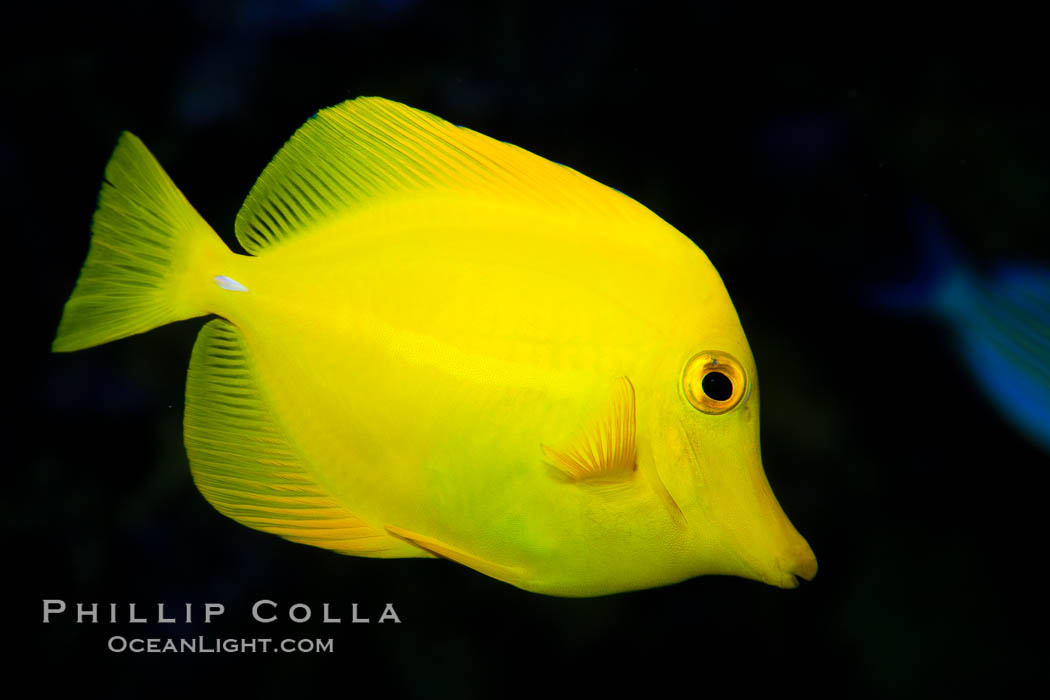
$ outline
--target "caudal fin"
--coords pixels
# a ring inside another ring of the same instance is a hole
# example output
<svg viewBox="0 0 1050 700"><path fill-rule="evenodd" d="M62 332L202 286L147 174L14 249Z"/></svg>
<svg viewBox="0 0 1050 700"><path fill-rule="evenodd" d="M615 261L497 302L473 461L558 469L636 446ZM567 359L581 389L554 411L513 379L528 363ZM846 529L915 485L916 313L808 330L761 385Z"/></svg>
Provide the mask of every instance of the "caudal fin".
<svg viewBox="0 0 1050 700"><path fill-rule="evenodd" d="M188 283L190 271L199 270L202 261L232 254L181 193L139 139L127 131L120 138L108 164L92 224L92 237L88 255L74 290L66 305L51 349L56 352L75 351L139 333L173 322L209 313L198 285Z"/></svg>
<svg viewBox="0 0 1050 700"><path fill-rule="evenodd" d="M945 221L933 207L920 203L911 206L908 213L908 222L918 244L919 258L910 280L903 282L881 284L868 289L866 295L870 305L878 309L906 314L919 313L941 313L945 311L942 306L951 300L970 278L969 267L951 239Z"/></svg>

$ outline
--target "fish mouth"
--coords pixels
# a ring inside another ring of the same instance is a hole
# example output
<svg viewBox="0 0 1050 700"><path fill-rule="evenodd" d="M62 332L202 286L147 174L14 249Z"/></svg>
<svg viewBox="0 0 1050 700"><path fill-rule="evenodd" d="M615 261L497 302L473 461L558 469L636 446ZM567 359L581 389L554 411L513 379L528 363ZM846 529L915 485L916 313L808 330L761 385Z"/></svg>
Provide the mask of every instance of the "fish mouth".
<svg viewBox="0 0 1050 700"><path fill-rule="evenodd" d="M792 555L778 556L764 562L742 558L738 560L742 566L742 570L737 570L736 575L761 582L782 589L795 589L800 587L800 580L811 581L815 578L818 568L816 559L807 545L806 550L797 552Z"/></svg>
<svg viewBox="0 0 1050 700"><path fill-rule="evenodd" d="M800 580L810 581L814 579L818 570L817 560L811 548L804 538L791 528L791 537L774 551L748 552L744 546L735 547L737 557L741 570L737 574L782 589L794 589L800 586Z"/></svg>
<svg viewBox="0 0 1050 700"><path fill-rule="evenodd" d="M795 589L800 585L799 578L808 582L813 580L816 575L818 567L817 560L807 546L805 554L787 562L777 559L776 564L777 574L765 580L768 583L784 589Z"/></svg>

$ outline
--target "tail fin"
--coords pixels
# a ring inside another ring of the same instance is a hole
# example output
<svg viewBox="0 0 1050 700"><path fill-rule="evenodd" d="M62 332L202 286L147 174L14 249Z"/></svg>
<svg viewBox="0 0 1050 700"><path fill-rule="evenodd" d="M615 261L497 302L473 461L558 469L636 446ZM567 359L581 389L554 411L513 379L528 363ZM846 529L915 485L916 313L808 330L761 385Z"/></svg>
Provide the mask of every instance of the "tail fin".
<svg viewBox="0 0 1050 700"><path fill-rule="evenodd" d="M199 269L200 259L232 254L184 197L139 139L127 131L120 138L108 164L92 224L92 237L89 252L74 290L64 309L52 349L56 352L68 352L98 345L208 312L197 286L187 283L190 270Z"/></svg>
<svg viewBox="0 0 1050 700"><path fill-rule="evenodd" d="M949 236L945 222L933 207L920 203L911 206L908 215L910 226L918 241L920 257L917 270L910 280L904 283L884 284L868 289L867 296L870 304L878 309L907 313L938 313L946 310L941 308L957 287L969 277L969 267Z"/></svg>

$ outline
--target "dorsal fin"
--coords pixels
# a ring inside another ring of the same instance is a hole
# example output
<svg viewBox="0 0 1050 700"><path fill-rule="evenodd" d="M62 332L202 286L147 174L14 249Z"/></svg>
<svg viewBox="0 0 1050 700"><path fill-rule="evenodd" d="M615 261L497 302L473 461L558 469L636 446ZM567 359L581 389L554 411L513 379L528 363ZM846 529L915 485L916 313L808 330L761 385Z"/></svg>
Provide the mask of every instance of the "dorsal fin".
<svg viewBox="0 0 1050 700"><path fill-rule="evenodd" d="M636 432L635 395L633 386L627 377L621 377L616 381L611 401L605 410L578 434L571 443L559 449L544 446L544 451L555 467L574 481L616 481L628 479L635 473L637 456L635 438Z"/></svg>
<svg viewBox="0 0 1050 700"><path fill-rule="evenodd" d="M316 480L284 434L257 384L254 366L240 333L228 322L218 318L203 326L194 347L187 380L184 428L185 441L195 483L205 498L223 514L252 528L276 534L290 540L355 555L379 557L406 556L404 545L381 529L371 526L329 495L324 486Z"/></svg>
<svg viewBox="0 0 1050 700"><path fill-rule="evenodd" d="M504 198L560 208L606 214L621 219L650 213L637 202L567 167L544 159L520 148L445 121L429 113L378 97L361 97L320 111L303 125L280 150L258 179L238 214L235 225L236 237L252 255L296 236L324 227L353 209L389 199L439 193L457 193L491 199Z"/></svg>

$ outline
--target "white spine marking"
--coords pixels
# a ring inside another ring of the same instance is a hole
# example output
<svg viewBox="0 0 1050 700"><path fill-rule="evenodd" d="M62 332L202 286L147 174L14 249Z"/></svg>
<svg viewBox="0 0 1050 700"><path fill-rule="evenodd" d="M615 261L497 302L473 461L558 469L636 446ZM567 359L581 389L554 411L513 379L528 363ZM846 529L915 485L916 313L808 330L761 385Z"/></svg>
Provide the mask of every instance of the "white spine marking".
<svg viewBox="0 0 1050 700"><path fill-rule="evenodd" d="M226 276L218 275L213 278L215 282L220 288L231 291L248 292L249 289L235 280Z"/></svg>

